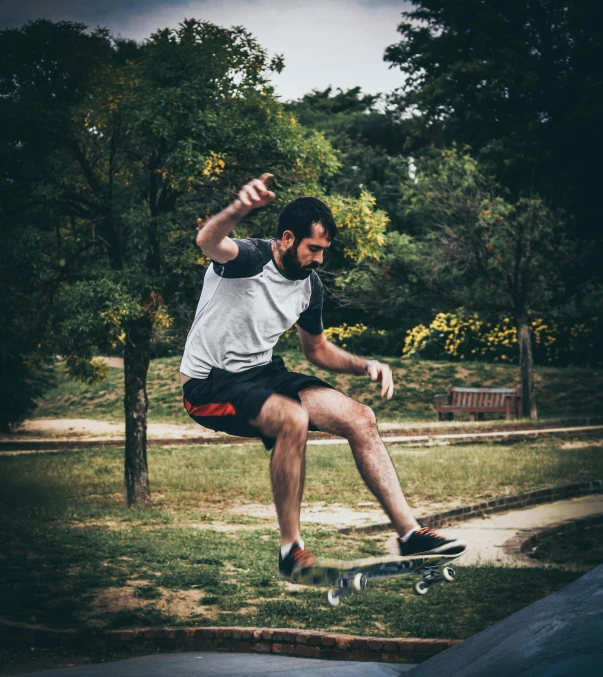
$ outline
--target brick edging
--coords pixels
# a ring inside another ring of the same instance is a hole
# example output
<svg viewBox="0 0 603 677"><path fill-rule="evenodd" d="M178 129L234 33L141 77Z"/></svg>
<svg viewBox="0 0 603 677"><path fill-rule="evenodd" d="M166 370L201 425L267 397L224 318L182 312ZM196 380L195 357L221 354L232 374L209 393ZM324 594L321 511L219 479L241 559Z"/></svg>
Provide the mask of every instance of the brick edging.
<svg viewBox="0 0 603 677"><path fill-rule="evenodd" d="M585 526L589 526L603 523L603 512L598 514L574 519L565 520L556 524L539 530L538 535L533 535L524 540L521 547L521 552L526 552L532 548L534 541L543 536L566 532L578 528Z"/></svg>
<svg viewBox="0 0 603 677"><path fill-rule="evenodd" d="M34 646L49 646L77 644L80 649L92 645L122 651L139 653L151 650L180 651L186 650L273 654L322 659L382 662L421 662L461 642L463 640L436 639L367 637L302 630L235 627L201 627L118 630L58 630L0 619L0 626L4 631Z"/></svg>
<svg viewBox="0 0 603 677"><path fill-rule="evenodd" d="M603 523L603 512L593 515L579 518L564 520L545 527L537 527L516 535L503 544L503 550L515 559L533 565L537 562L540 565L548 566L549 563L532 559L527 553L532 549L535 542L544 536L562 533L585 526ZM554 562L550 564L554 567Z"/></svg>
<svg viewBox="0 0 603 677"><path fill-rule="evenodd" d="M603 479L602 479L564 485L491 500L445 511L420 516L418 520L434 528L438 528L486 515L543 503L553 502L557 500L572 498L585 495L603 492ZM341 534L360 533L376 533L391 530L393 525L389 522L378 524L355 527L345 527L338 530Z"/></svg>

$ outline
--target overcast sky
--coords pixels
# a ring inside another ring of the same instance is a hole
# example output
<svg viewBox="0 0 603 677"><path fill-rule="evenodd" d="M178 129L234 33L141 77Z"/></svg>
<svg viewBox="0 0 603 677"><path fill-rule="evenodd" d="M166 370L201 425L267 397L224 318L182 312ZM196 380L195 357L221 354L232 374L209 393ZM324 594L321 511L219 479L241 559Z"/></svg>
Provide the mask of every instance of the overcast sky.
<svg viewBox="0 0 603 677"><path fill-rule="evenodd" d="M223 26L244 25L270 54L284 54L286 66L282 74L275 76L272 82L283 100L295 99L316 88L323 89L330 85L344 89L360 85L365 93L389 92L401 85L402 75L398 69L389 69L383 58L384 48L400 39L396 28L408 3L403 0L0 0L0 27L14 27L36 18L79 21L91 27L106 26L113 34L142 41L158 28L175 27L186 17L207 20Z"/></svg>

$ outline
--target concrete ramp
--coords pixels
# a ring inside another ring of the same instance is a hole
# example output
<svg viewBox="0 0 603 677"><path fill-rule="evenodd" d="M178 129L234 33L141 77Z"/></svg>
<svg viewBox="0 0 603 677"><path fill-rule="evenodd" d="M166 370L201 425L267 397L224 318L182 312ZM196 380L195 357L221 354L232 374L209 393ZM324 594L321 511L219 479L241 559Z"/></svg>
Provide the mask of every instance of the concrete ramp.
<svg viewBox="0 0 603 677"><path fill-rule="evenodd" d="M443 653L432 658L411 671L412 677L540 677L591 677L603 675L603 564L565 588L537 602Z"/></svg>

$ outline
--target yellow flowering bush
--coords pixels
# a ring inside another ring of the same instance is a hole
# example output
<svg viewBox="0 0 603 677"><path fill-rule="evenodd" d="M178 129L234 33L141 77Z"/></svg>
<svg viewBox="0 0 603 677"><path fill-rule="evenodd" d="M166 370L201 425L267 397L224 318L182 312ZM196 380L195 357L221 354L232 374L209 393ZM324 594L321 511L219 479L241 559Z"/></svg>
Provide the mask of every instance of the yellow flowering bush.
<svg viewBox="0 0 603 677"><path fill-rule="evenodd" d="M348 351L366 356L399 356L404 334L403 330L390 330L370 328L361 323L350 325L343 323L342 325L326 328L324 333L328 341ZM276 352L286 350L299 348L300 344L296 329L292 327L281 336L275 350Z"/></svg>
<svg viewBox="0 0 603 677"><path fill-rule="evenodd" d="M369 328L365 325L360 323L355 325L348 325L344 322L342 325L329 328L324 331L327 339L343 348L347 348L347 342L351 339L363 335ZM384 335L388 332L384 330L371 330L376 332L379 335Z"/></svg>
<svg viewBox="0 0 603 677"><path fill-rule="evenodd" d="M394 356L402 354L403 358L421 357L425 359L474 360L509 363L518 363L519 353L515 324L511 318L505 316L496 322L487 322L476 313L461 308L452 313L439 313L429 325L420 324L405 333L403 329L373 329L362 323L352 324L345 323L323 330L328 340L346 350L366 356ZM566 327L552 320L536 317L531 323L533 355L536 363L553 365L576 364L598 366L603 365L603 333L598 327L596 319ZM276 351L299 348L299 340L294 326L282 335Z"/></svg>
<svg viewBox="0 0 603 677"><path fill-rule="evenodd" d="M416 356L430 359L480 360L498 362L517 362L519 354L516 327L512 318L504 317L495 323L483 321L477 313L460 308L455 313L439 313L428 326L419 324L407 333L401 355L406 359ZM601 364L600 337L597 341L596 321L565 327L551 320L536 317L531 323L533 355L536 362L542 364Z"/></svg>
<svg viewBox="0 0 603 677"><path fill-rule="evenodd" d="M390 330L370 328L361 323L350 325L343 323L342 325L325 329L325 335L329 341L351 352L367 356L394 356L399 355L403 337L403 330Z"/></svg>

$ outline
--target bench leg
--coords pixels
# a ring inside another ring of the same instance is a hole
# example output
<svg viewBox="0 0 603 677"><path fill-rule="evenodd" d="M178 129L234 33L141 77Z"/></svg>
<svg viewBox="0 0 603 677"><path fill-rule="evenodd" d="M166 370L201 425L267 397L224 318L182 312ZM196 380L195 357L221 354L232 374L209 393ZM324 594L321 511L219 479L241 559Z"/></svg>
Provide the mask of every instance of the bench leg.
<svg viewBox="0 0 603 677"><path fill-rule="evenodd" d="M476 418L476 414L475 412L471 412L469 415L472 422L475 422Z"/></svg>

